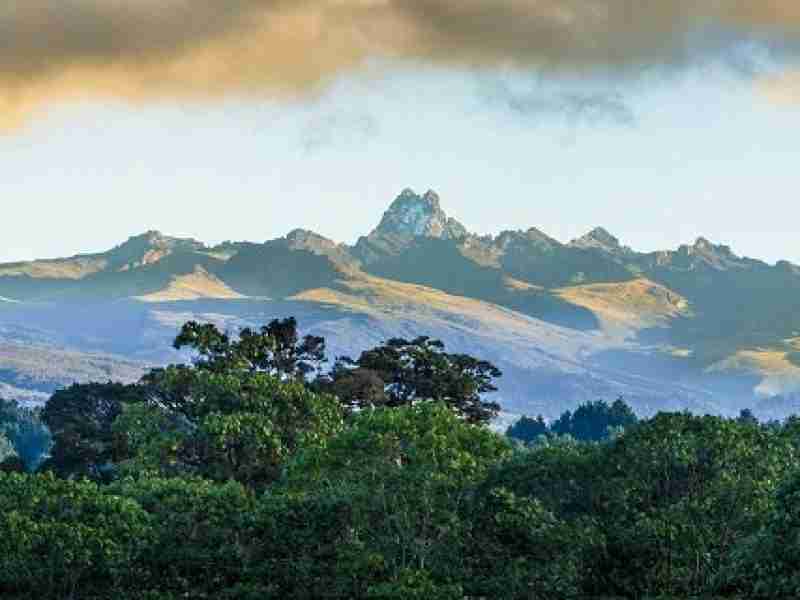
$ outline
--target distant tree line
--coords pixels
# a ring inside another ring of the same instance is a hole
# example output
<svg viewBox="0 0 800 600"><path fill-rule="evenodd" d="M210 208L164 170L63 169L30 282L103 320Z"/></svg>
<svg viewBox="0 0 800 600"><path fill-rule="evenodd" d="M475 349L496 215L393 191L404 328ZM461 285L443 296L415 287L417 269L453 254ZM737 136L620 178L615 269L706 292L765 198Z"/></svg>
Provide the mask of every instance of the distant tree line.
<svg viewBox="0 0 800 600"><path fill-rule="evenodd" d="M90 383L57 391L41 413L19 416L20 407L8 404L4 424L26 419L46 426L53 443L43 464L6 464L0 475L0 598L164 599L365 598L456 600L479 598L554 600L569 598L780 598L800 596L800 470L800 420L762 425L746 413L736 419L666 412L639 421L624 401L587 403L548 425L542 418L520 420L508 433L528 444L516 443L486 427L498 406L484 399L501 373L491 363L447 351L441 343L425 338L391 341L324 370L324 339L299 336L292 318L232 337L207 324L186 323L174 344L195 351L195 362L152 370L137 384ZM24 445L9 441L6 452L24 455Z"/></svg>
<svg viewBox="0 0 800 600"><path fill-rule="evenodd" d="M638 423L638 418L621 396L610 405L602 400L584 403L573 412L567 411L551 424L547 423L541 415L535 418L524 415L512 424L506 431L507 436L524 444L531 444L541 440L546 441L549 436L568 436L578 441L593 442L601 441Z"/></svg>

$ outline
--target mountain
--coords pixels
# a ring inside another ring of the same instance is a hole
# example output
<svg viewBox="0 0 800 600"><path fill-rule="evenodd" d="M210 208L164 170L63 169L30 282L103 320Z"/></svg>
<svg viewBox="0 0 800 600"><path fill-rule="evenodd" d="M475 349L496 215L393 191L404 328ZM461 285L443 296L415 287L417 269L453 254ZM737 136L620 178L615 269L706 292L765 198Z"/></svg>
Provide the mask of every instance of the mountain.
<svg viewBox="0 0 800 600"><path fill-rule="evenodd" d="M624 396L644 414L665 408L730 413L768 398L800 390L800 268L784 260L774 265L736 255L731 248L701 239L673 250L641 253L626 246L608 230L599 227L565 244L534 228L500 232L492 237L473 234L443 210L441 200L433 190L420 196L407 188L393 201L374 230L349 247L302 228L263 243L229 242L215 246L149 231L105 252L52 260L0 264L0 394L33 394L35 399L72 380L111 379L133 380L148 367L187 358L170 350L170 342L183 320L210 320L230 330L294 314L305 329L328 337L332 356L356 353L389 337L425 334L443 339L450 348L489 358L505 371L499 398L507 411L553 415L584 400Z"/></svg>

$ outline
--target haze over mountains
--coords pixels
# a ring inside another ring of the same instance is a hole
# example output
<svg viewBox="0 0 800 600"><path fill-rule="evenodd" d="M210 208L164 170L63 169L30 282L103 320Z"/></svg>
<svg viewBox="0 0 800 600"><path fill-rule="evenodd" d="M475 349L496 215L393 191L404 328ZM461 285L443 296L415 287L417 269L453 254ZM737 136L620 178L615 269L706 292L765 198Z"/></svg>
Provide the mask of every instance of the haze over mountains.
<svg viewBox="0 0 800 600"><path fill-rule="evenodd" d="M35 401L75 379L135 379L147 366L183 359L168 348L178 326L190 318L212 321L231 329L293 314L304 329L327 337L331 356L356 353L391 336L424 334L443 339L450 348L494 360L505 373L498 398L507 411L553 415L584 400L624 396L642 414L664 409L732 413L749 406L775 417L789 409L770 397L800 389L800 267L785 261L774 265L738 256L730 248L702 239L674 250L639 254L601 227L565 244L534 228L477 237L443 211L438 195L405 190L395 199L376 228L349 247L300 228L266 243L228 242L211 248L196 240L172 238L151 230L104 253L0 265L0 395Z"/></svg>

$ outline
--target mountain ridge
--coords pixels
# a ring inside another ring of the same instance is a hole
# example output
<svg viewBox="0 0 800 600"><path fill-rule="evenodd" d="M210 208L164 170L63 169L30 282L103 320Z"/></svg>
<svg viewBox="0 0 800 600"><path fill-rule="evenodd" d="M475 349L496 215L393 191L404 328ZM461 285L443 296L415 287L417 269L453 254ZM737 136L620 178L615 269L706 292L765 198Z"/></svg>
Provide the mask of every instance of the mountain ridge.
<svg viewBox="0 0 800 600"><path fill-rule="evenodd" d="M340 349L352 353L363 340L372 339L365 322L376 331L438 331L451 342L499 357L514 375L512 406L524 405L524 381L544 386L560 407L593 390L613 393L614 387L590 382L613 381L638 395L662 385L650 404L708 406L710 390L734 390L734 404L759 390L800 390L799 350L787 340L800 339L800 268L785 260L774 265L737 255L730 247L701 238L672 250L636 252L600 226L573 240L564 243L535 228L501 231L494 235L475 235L443 210L440 197L432 190L420 195L407 188L394 199L375 228L352 245L341 244L307 229L293 229L286 236L263 242L226 242L212 247L195 239L171 237L154 230L132 237L108 251L58 259L0 264L0 334L4 321L35 307L47 307L30 318L45 321L48 335L66 345L77 338L80 351L116 350L102 326L85 317L86 330L103 329L102 333L87 336L52 315L71 314L85 305L104 307L117 302L131 316L130 336L140 327L153 338L165 339L179 313L190 318L204 302L216 302L213 318L231 317L245 306L308 312L311 321L328 324L351 342ZM515 328L525 331L521 362L503 350ZM531 328L511 319L492 320L477 313L495 314L496 308L540 324ZM629 380L649 383L621 385L626 364L636 364L642 373ZM474 323L482 341L471 346L461 323ZM121 350L124 359L133 352L149 354L145 339ZM545 372L538 368L537 347L554 355ZM652 379L654 364L670 370L671 376Z"/></svg>
<svg viewBox="0 0 800 600"><path fill-rule="evenodd" d="M787 260L779 260L773 265L758 259L736 256L728 245L713 243L701 236L692 243L683 244L674 249L639 252L621 244L619 239L603 227L596 227L585 234L568 242L561 242L535 227L524 230L504 230L494 234L480 236L470 232L456 219L447 215L441 207L441 199L432 189L420 196L410 188L406 188L392 202L379 223L370 234L363 236L352 246L337 242L311 230L296 227L281 239L287 239L294 249L307 249L319 254L358 254L360 244L372 237L388 236L406 238L407 242L415 238L440 239L454 241L468 240L499 248L507 247L512 240L523 238L540 246L557 246L600 251L607 254L620 253L651 257L656 264L663 264L676 256L685 257L693 256L716 266L750 264L800 272L800 267ZM153 264L178 251L213 255L245 245L258 245L259 242L226 242L213 247L193 238L182 238L166 235L158 230L149 230L134 236L107 251L47 259L0 263L0 277L29 275L35 278L48 278L45 273L36 273L33 267L38 266L44 271L47 265L52 265L55 273L57 266L69 262L77 263L72 272L65 270L62 278L73 278L76 272L84 277L95 273L90 269L93 262L105 261L100 270L127 270Z"/></svg>

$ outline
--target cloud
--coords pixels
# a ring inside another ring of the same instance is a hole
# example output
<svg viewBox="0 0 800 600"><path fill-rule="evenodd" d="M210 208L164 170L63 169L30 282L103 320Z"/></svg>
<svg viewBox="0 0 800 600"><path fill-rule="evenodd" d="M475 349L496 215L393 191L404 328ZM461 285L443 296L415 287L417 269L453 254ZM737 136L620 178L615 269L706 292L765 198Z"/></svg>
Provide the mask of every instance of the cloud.
<svg viewBox="0 0 800 600"><path fill-rule="evenodd" d="M518 82L496 77L484 77L479 80L479 95L487 106L507 111L516 116L536 122L539 117L563 117L565 124L571 127L602 125L606 124L632 126L636 121L635 114L619 92L600 86L595 89L590 89L585 86L571 85L564 81L560 81L555 84L549 81L536 80L525 82L521 86Z"/></svg>
<svg viewBox="0 0 800 600"><path fill-rule="evenodd" d="M739 38L777 38L794 40L800 37L800 3L795 0L172 0L27 0L0 3L0 126L16 126L38 108L60 100L107 97L133 102L149 102L173 98L206 100L229 94L283 97L313 93L344 72L359 68L371 57L420 61L446 66L528 67L559 72L604 69L620 72L648 65L667 65L710 52L720 52L728 36L703 36L702 31L726 31Z"/></svg>

